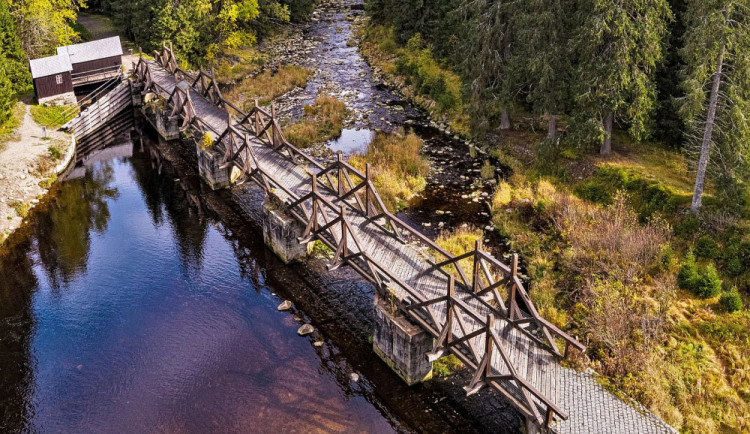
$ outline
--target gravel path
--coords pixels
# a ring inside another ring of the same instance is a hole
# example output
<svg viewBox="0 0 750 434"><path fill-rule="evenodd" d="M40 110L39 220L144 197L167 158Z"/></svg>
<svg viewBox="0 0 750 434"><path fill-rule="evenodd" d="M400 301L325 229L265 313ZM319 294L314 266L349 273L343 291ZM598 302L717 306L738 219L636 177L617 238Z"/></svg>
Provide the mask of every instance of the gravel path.
<svg viewBox="0 0 750 434"><path fill-rule="evenodd" d="M33 120L30 114L30 107L27 103L23 123L19 126L20 140L7 142L5 148L0 154L0 244L14 230L19 227L23 219L16 211L15 206L18 202L32 206L38 203L38 198L48 191L38 185L46 177L36 174L36 161L43 156L49 156L48 146L53 143L58 146L64 155L70 142L67 134L57 131L48 130L48 140L43 140L42 127Z"/></svg>

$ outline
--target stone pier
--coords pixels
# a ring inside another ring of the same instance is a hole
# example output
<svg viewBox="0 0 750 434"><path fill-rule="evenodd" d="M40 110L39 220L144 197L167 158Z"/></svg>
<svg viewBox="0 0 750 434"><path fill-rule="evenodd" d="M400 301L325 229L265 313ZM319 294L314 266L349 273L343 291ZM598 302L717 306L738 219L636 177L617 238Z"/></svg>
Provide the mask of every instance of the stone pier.
<svg viewBox="0 0 750 434"><path fill-rule="evenodd" d="M304 232L304 226L283 211L279 205L279 200L272 194L267 194L262 206L262 216L263 220L262 224L264 241L284 263L289 263L306 258L312 249L312 242L301 244L298 239Z"/></svg>
<svg viewBox="0 0 750 434"><path fill-rule="evenodd" d="M373 348L376 354L382 359L409 385L428 380L432 377L432 363L427 360L427 353L432 350L433 338L426 332L393 309L392 304L376 293L374 301L375 316L373 338Z"/></svg>
<svg viewBox="0 0 750 434"><path fill-rule="evenodd" d="M217 190L231 186L230 167L222 167L222 155L211 149L204 149L199 145L200 141L195 140L198 163L199 177L213 190Z"/></svg>
<svg viewBox="0 0 750 434"><path fill-rule="evenodd" d="M180 120L179 116L169 116L167 110L162 110L156 107L155 111L156 129L160 136L166 140L175 140L180 137L179 124Z"/></svg>

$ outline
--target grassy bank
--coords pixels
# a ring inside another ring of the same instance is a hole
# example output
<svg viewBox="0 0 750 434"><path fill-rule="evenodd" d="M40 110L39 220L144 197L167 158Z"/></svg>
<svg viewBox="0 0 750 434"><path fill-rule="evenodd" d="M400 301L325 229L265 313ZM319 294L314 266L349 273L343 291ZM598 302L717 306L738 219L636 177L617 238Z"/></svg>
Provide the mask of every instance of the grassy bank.
<svg viewBox="0 0 750 434"><path fill-rule="evenodd" d="M392 28L368 25L362 28L358 35L361 39L361 51L371 65L378 68L394 80L406 96L428 111L436 121L444 122L455 132L465 136L469 136L469 122L461 92L462 85L460 77L443 64L434 59L431 50L419 35L413 36L404 47L400 47L395 40Z"/></svg>
<svg viewBox="0 0 750 434"><path fill-rule="evenodd" d="M312 73L310 69L294 65L288 65L277 68L279 69L275 72L268 70L254 77L244 79L235 85L224 96L231 101L247 110L251 109L256 98L263 105L267 105L274 99L288 92L297 87L305 88L308 80Z"/></svg>
<svg viewBox="0 0 750 434"><path fill-rule="evenodd" d="M342 131L344 119L347 115L346 105L334 97L326 96L320 96L315 101L313 105L304 105L304 115L300 120L283 128L284 134L288 141L297 147L301 148L305 148L318 143L323 143L340 136Z"/></svg>
<svg viewBox="0 0 750 434"><path fill-rule="evenodd" d="M18 128L22 124L25 113L25 103L18 101L14 106L10 118L0 126L0 153L4 150L6 143L10 141L18 141L21 137Z"/></svg>
<svg viewBox="0 0 750 434"><path fill-rule="evenodd" d="M58 128L77 115L75 111L69 113L65 113L71 106L56 106L32 105L30 108L30 113L33 120L42 126L49 128Z"/></svg>
<svg viewBox="0 0 750 434"><path fill-rule="evenodd" d="M354 155L349 159L350 164L363 172L367 163L371 164L371 174L374 184L384 203L389 210L393 212L403 209L414 195L423 191L426 186L426 177L429 172L429 163L421 154L422 142L414 133L407 134L402 131L393 134L377 133L365 154Z"/></svg>

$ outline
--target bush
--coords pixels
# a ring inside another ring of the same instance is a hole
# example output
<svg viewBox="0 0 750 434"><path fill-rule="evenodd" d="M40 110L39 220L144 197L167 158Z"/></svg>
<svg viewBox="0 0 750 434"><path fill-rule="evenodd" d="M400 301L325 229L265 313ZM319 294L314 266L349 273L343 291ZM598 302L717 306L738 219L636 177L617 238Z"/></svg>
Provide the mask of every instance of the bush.
<svg viewBox="0 0 750 434"><path fill-rule="evenodd" d="M495 173L495 166L491 165L489 160L485 160L484 164L483 165L480 170L480 175L483 179L487 180L493 178Z"/></svg>
<svg viewBox="0 0 750 434"><path fill-rule="evenodd" d="M743 303L742 299L740 295L735 288L733 290L728 292L724 292L721 296L719 300L720 304L730 313L735 312L743 308Z"/></svg>
<svg viewBox="0 0 750 434"><path fill-rule="evenodd" d="M692 238L700 229L701 224L699 219L696 215L691 213L687 215L682 219L674 225L674 234L680 237L685 238Z"/></svg>
<svg viewBox="0 0 750 434"><path fill-rule="evenodd" d="M715 259L719 257L720 253L718 245L714 239L707 235L702 235L698 240L696 246L696 253L698 257L709 259Z"/></svg>
<svg viewBox="0 0 750 434"><path fill-rule="evenodd" d="M721 293L721 282L716 269L713 264L709 264L706 268L699 273L695 288L696 295L701 298L706 299L715 297Z"/></svg>
<svg viewBox="0 0 750 434"><path fill-rule="evenodd" d="M695 292L698 280L698 270L692 250L689 250L683 263L679 270L677 277L677 282L679 287L684 290Z"/></svg>

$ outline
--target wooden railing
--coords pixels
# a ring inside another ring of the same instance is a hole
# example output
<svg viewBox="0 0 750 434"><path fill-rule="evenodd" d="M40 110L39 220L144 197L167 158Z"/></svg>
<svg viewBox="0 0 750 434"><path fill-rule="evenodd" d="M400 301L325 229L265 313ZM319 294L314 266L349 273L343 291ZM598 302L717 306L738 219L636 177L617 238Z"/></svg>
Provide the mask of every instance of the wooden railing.
<svg viewBox="0 0 750 434"><path fill-rule="evenodd" d="M471 395L487 384L497 389L525 415L543 426L548 426L556 415L566 420L568 415L520 375L509 358L509 350L498 334L498 326L505 332L515 329L558 357L567 357L571 347L585 353L585 346L540 316L534 306L518 274L518 257L514 254L512 266L507 266L482 249L478 241L473 251L454 256L420 232L399 219L387 209L373 184L368 164L364 174L344 161L340 153L334 163L324 166L287 141L276 118L273 104L270 113L256 103L248 113L223 98L212 73L202 71L192 74L179 68L171 48L164 47L154 54L156 62L179 80L171 92L151 80L150 64L141 58L136 69L137 79L166 98L173 107L172 113L182 118L184 127L192 126L199 134L209 131L215 136L216 149L223 155L223 165L237 167L246 179L252 180L269 193L273 192L286 212L300 222L305 228L299 240L303 244L317 239L335 252L329 268L334 269L346 263L375 285L382 294L394 289L400 293L400 310L437 339L429 358L434 359L450 351L476 372L466 390ZM432 266L431 272L443 277L446 284L445 295L429 298L396 276L390 264L381 264L368 253L352 224L352 213L364 218L365 222L401 242L416 241L430 254L425 258ZM311 173L307 193L300 196L265 171L253 148L260 144L268 147L292 162L306 166ZM227 112L227 128L218 132L198 116L192 103L188 87ZM445 302L445 320L441 321L433 306ZM565 342L565 351L560 351L557 340ZM504 324L495 325L499 318ZM461 332L455 337L456 328Z"/></svg>

